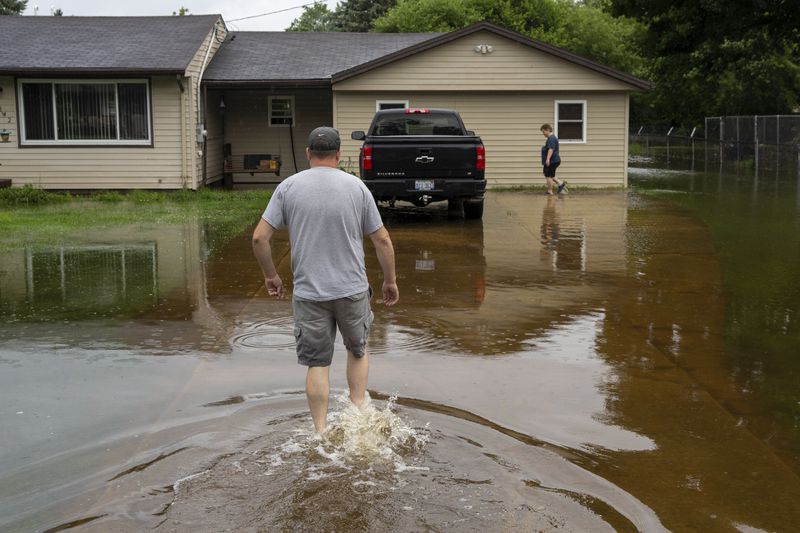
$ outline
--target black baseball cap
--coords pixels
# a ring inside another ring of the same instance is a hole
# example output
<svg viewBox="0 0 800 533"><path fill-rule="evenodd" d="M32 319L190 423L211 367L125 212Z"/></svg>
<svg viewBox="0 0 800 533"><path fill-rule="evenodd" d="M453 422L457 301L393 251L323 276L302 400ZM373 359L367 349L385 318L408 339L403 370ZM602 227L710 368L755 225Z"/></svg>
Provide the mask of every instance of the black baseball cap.
<svg viewBox="0 0 800 533"><path fill-rule="evenodd" d="M339 132L335 129L331 127L323 126L314 129L309 136L308 147L311 151L317 152L336 151L340 149L340 139Z"/></svg>

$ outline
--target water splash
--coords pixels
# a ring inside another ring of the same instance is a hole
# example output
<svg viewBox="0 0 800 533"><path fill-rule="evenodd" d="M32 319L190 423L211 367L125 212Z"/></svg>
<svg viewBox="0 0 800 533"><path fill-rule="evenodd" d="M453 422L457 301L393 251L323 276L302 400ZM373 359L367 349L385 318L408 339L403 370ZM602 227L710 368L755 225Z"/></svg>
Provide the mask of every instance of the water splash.
<svg viewBox="0 0 800 533"><path fill-rule="evenodd" d="M335 407L328 413L328 429L321 435L312 432L310 421L301 428L295 427L283 442L259 448L253 452L255 461L260 467L261 475L281 477L290 471L310 481L348 477L354 486L370 486L376 483L394 485L396 475L407 471L428 469L412 464L423 458L421 453L430 437L427 427L415 428L396 413L396 396L390 397L383 406L373 400L367 393L363 404L359 408L351 402L346 391L334 397Z"/></svg>
<svg viewBox="0 0 800 533"><path fill-rule="evenodd" d="M417 431L393 411L397 396L390 397L383 409L377 408L367 392L363 405L359 407L353 404L345 392L335 398L342 409L337 412L332 412L330 428L321 436L321 441L318 448L329 454L333 453L342 458L346 464L354 464L373 463L377 461L389 461L399 467L403 457L422 449L429 438L425 430Z"/></svg>

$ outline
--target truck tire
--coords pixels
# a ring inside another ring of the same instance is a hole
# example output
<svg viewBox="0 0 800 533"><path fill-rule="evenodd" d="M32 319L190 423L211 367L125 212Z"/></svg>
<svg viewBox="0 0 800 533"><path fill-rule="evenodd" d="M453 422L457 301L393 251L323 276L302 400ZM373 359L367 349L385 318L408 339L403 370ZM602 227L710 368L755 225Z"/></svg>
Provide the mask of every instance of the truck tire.
<svg viewBox="0 0 800 533"><path fill-rule="evenodd" d="M482 219L484 207L484 198L471 198L464 201L464 216L466 220Z"/></svg>
<svg viewBox="0 0 800 533"><path fill-rule="evenodd" d="M463 214L464 199L460 198L448 199L448 216L452 218L461 218Z"/></svg>

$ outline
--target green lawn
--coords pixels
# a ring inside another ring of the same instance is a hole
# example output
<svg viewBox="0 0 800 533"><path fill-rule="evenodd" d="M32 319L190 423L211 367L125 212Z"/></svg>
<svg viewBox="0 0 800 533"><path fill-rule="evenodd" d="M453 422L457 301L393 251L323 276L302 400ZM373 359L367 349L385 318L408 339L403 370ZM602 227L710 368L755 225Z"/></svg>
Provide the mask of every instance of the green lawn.
<svg viewBox="0 0 800 533"><path fill-rule="evenodd" d="M271 195L271 191L226 191L207 189L199 191L156 192L134 191L126 195L115 192L103 192L88 196L72 196L28 188L0 190L0 250L60 243L73 238L79 240L84 231L129 225L173 224L188 221L197 221L214 226L224 234L232 236L257 222Z"/></svg>

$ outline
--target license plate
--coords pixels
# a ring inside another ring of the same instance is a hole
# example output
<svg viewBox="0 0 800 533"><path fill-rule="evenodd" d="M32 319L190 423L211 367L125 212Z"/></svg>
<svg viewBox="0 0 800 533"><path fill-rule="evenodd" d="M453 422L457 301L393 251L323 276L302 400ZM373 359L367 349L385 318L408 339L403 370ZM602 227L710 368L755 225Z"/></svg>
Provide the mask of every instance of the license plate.
<svg viewBox="0 0 800 533"><path fill-rule="evenodd" d="M430 191L434 190L434 180L415 180L415 191Z"/></svg>

